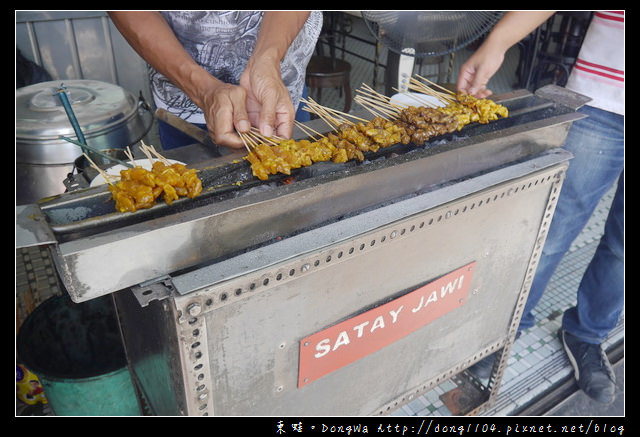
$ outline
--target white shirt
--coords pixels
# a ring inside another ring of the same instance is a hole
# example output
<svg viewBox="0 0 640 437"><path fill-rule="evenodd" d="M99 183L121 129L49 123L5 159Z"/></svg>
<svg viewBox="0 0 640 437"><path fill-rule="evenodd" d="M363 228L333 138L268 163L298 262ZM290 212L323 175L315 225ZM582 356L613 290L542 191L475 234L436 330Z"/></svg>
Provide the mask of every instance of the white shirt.
<svg viewBox="0 0 640 437"><path fill-rule="evenodd" d="M625 102L624 71L624 11L598 11L594 15L586 34L576 62L567 83L566 88L587 96L593 98L587 105L619 114L624 115Z"/></svg>

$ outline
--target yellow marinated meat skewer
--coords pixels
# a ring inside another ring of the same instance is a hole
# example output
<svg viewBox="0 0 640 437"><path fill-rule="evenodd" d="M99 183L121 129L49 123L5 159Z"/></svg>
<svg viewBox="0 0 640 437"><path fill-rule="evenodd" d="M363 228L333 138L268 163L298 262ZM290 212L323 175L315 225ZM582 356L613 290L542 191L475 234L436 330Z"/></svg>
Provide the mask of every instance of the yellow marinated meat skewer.
<svg viewBox="0 0 640 437"><path fill-rule="evenodd" d="M313 140L286 140L265 138L253 132L246 159L250 162L254 175L262 180L267 180L269 175L280 173L291 175L291 170L323 161L344 162L355 159L360 161L364 160L363 152L370 151L374 152L394 144L423 144L432 137L459 130L471 122L487 123L502 117L509 117L507 108L492 101L454 93L444 89L448 94L444 92L429 91L445 103L445 107L412 107L402 108L391 104L388 98L376 92L368 86L355 100L375 115L370 122L360 118L357 122L344 118L352 116L335 110L331 110L309 100L305 109L323 119L335 131L324 135L317 139L309 135Z"/></svg>
<svg viewBox="0 0 640 437"><path fill-rule="evenodd" d="M110 181L109 177L87 157L89 161L103 176L109 185L109 190L115 203L116 210L120 212L133 212L152 207L161 195L168 205L181 197L188 197L192 199L201 194L203 189L202 182L197 174L197 170L188 168L182 163L171 163L159 155L155 150L143 144L141 150L151 159L150 153L156 154L157 158L150 170L135 164L133 157L128 150L128 156L134 167L121 170L119 180L114 183Z"/></svg>

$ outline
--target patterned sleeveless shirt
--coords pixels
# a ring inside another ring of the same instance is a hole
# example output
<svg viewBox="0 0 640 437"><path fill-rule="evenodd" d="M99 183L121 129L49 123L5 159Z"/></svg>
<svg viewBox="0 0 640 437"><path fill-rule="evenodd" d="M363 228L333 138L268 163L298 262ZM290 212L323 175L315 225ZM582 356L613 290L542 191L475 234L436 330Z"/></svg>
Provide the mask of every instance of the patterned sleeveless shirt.
<svg viewBox="0 0 640 437"><path fill-rule="evenodd" d="M178 39L185 49L196 62L215 77L227 83L238 84L240 78L254 49L263 15L263 11L168 11L161 12ZM281 64L281 73L283 81L289 91L295 109L301 98L304 85L306 67L313 53L322 25L322 11L313 11L289 48ZM202 111L177 87L164 76L149 65L149 73L154 100L157 107L162 108L192 123L206 123Z"/></svg>

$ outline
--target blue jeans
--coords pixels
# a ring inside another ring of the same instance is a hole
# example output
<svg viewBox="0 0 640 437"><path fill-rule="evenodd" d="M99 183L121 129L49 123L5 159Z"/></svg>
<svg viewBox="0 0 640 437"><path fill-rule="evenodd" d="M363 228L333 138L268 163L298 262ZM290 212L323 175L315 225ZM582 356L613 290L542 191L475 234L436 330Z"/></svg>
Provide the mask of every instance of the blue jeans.
<svg viewBox="0 0 640 437"><path fill-rule="evenodd" d="M163 150L168 150L197 143L197 140L187 135L181 131L166 123L158 119L158 131ZM206 131L207 129L206 124L194 124L194 125Z"/></svg>
<svg viewBox="0 0 640 437"><path fill-rule="evenodd" d="M539 301L551 277L559 263L587 222L601 199L618 179L618 184L600 243L582 279L577 292L577 305L565 311L562 323L563 329L589 343L598 344L605 340L610 331L617 325L624 303L624 116L585 106L579 111L589 116L573 123L563 147L574 155L570 163L528 298L520 325L520 331L536 324L532 311Z"/></svg>

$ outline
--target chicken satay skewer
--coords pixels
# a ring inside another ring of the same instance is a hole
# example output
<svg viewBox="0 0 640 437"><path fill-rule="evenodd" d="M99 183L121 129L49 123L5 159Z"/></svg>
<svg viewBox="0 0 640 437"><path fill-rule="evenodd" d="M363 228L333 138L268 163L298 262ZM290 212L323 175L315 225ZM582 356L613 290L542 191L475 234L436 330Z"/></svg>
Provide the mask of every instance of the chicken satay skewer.
<svg viewBox="0 0 640 437"><path fill-rule="evenodd" d="M266 168L262 163L260 159L257 155L251 148L245 133L238 133L244 145L248 152L246 159L250 162L253 174L261 180L267 180L269 176L269 172Z"/></svg>

